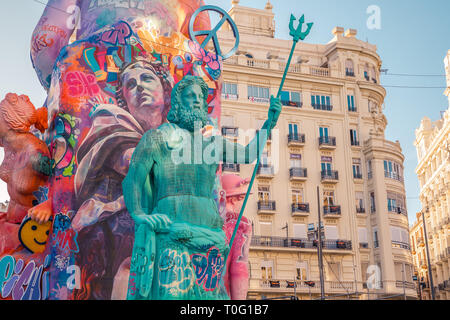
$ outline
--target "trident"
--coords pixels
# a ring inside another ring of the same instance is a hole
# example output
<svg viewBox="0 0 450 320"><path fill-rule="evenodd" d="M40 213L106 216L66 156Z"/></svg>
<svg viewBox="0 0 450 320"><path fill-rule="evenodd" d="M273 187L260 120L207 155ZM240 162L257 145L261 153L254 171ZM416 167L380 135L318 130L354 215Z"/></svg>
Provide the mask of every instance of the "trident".
<svg viewBox="0 0 450 320"><path fill-rule="evenodd" d="M289 28L290 30L290 34L293 38L293 43L286 67L283 75L277 95L277 98L279 98L281 94L282 90L292 58L297 43L301 38L302 42L309 34L314 23L307 23L307 30L303 32L302 27L305 21L304 14L299 20L299 24L296 30L294 27L294 21L296 20L295 16L291 13L290 20ZM257 160L247 192L235 227L234 231L230 240L230 250L227 254L225 260L225 266L228 256L231 251L238 228L246 206L247 202L260 162L262 152L262 148L258 148L258 153ZM270 134L271 129L269 125L269 127L267 135L263 135L264 145L266 144L267 138ZM271 113L268 119L269 123L271 123L273 119L273 114ZM259 142L259 130L256 135Z"/></svg>

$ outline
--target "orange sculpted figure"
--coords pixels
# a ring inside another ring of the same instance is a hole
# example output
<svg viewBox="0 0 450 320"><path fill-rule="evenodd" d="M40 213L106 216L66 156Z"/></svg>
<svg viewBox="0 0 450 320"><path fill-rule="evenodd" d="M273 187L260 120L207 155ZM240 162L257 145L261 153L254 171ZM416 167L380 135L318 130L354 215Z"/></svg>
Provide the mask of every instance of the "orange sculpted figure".
<svg viewBox="0 0 450 320"><path fill-rule="evenodd" d="M45 185L51 172L50 154L46 144L29 131L32 125L43 133L47 128L47 108L36 109L27 96L8 93L4 100L0 102L0 147L4 147L5 157L0 166L0 179L6 182L10 200L8 211L0 216L0 253L6 253L15 250L20 244L18 233L20 225L28 210L38 203L33 193Z"/></svg>

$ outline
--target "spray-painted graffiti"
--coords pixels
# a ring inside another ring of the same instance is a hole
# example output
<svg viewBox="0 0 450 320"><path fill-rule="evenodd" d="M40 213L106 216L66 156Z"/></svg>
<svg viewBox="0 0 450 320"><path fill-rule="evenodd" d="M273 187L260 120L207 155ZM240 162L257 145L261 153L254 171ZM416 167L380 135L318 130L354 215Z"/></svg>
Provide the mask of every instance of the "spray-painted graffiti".
<svg viewBox="0 0 450 320"><path fill-rule="evenodd" d="M98 94L100 91L100 89L96 82L95 76L91 74L87 74L82 72L76 71L72 72L67 72L65 82L67 85L69 94L74 97L87 96L92 96Z"/></svg>
<svg viewBox="0 0 450 320"><path fill-rule="evenodd" d="M16 261L15 257L7 255L0 260L0 283L1 295L4 299L9 298L13 300L44 300L48 298L49 286L49 277L48 268L50 264L50 255L45 256L44 264L39 264L33 260L25 264L24 260L20 259Z"/></svg>
<svg viewBox="0 0 450 320"><path fill-rule="evenodd" d="M179 253L178 251L170 249L166 249L161 256L159 264L159 277L160 285L169 289L169 292L173 295L177 295L177 293L186 293L193 285L195 280L194 271L190 263L190 258L187 252Z"/></svg>
<svg viewBox="0 0 450 320"><path fill-rule="evenodd" d="M118 44L120 45L124 45L126 44L126 40L129 38L132 33L131 28L126 22L120 22L111 30L103 32L102 37L101 36L102 41L113 44L114 45Z"/></svg>
<svg viewBox="0 0 450 320"><path fill-rule="evenodd" d="M216 289L219 283L222 271L224 267L224 258L216 247L211 247L206 255L199 254L195 254L191 255L192 263L194 267L195 273L197 277L196 283L199 285L203 285L204 291L212 291Z"/></svg>
<svg viewBox="0 0 450 320"><path fill-rule="evenodd" d="M50 148L53 155L53 164L56 176L62 175L65 177L69 177L74 174L75 158L74 150L77 142L77 131L75 128L77 122L75 118L68 114L59 113L55 120L55 136Z"/></svg>
<svg viewBox="0 0 450 320"><path fill-rule="evenodd" d="M79 248L76 240L78 233L70 227L70 218L67 216L60 213L55 216L55 221L53 227L52 242L52 246L56 248L61 252L65 253L65 256L67 256L71 253L75 253L79 251Z"/></svg>

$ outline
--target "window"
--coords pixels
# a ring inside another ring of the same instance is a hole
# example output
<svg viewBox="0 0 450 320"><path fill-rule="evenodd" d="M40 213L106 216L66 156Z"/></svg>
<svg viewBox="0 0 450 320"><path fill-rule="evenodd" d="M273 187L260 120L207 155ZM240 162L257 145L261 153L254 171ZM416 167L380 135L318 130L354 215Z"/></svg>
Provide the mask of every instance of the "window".
<svg viewBox="0 0 450 320"><path fill-rule="evenodd" d="M331 111L332 109L331 101L331 97L330 96L318 95L311 95L311 104L314 109L317 109Z"/></svg>
<svg viewBox="0 0 450 320"><path fill-rule="evenodd" d="M258 189L258 197L259 201L266 203L268 203L270 200L270 187L268 186L259 186Z"/></svg>
<svg viewBox="0 0 450 320"><path fill-rule="evenodd" d="M294 238L299 239L306 239L307 237L306 225L304 224L293 224L293 234Z"/></svg>
<svg viewBox="0 0 450 320"><path fill-rule="evenodd" d="M238 93L237 84L235 83L230 83L224 82L222 90L222 97L226 99L237 100L238 98Z"/></svg>
<svg viewBox="0 0 450 320"><path fill-rule="evenodd" d="M331 240L335 240L339 239L338 234L338 230L337 226L325 226L324 231L325 229L325 239Z"/></svg>
<svg viewBox="0 0 450 320"><path fill-rule="evenodd" d="M296 264L296 280L303 281L307 280L309 279L308 274L308 265L307 261L298 261Z"/></svg>
<svg viewBox="0 0 450 320"><path fill-rule="evenodd" d="M409 250L409 235L408 230L400 227L391 226L391 232L392 242L395 243L407 245Z"/></svg>
<svg viewBox="0 0 450 320"><path fill-rule="evenodd" d="M268 260L265 260L261 261L261 276L262 280L271 280L273 277L273 261Z"/></svg>
<svg viewBox="0 0 450 320"><path fill-rule="evenodd" d="M392 161L386 160L384 160L384 165L385 177L397 180L402 182L403 180L402 168L401 167L398 163Z"/></svg>
<svg viewBox="0 0 450 320"><path fill-rule="evenodd" d="M327 271L327 275L328 281L340 281L341 276L340 273L340 263L338 262L327 262L327 267L328 265Z"/></svg>
<svg viewBox="0 0 450 320"><path fill-rule="evenodd" d="M328 136L329 128L327 127L319 127L319 134L321 138L326 137L324 138L328 138Z"/></svg>
<svg viewBox="0 0 450 320"><path fill-rule="evenodd" d="M374 240L373 238L374 242L374 248L378 248L379 246L378 232L377 228L374 228Z"/></svg>
<svg viewBox="0 0 450 320"><path fill-rule="evenodd" d="M358 235L359 243L364 245L363 246L363 247L367 247L368 241L367 232L367 228L363 227L358 227Z"/></svg>
<svg viewBox="0 0 450 320"><path fill-rule="evenodd" d="M269 102L269 88L267 87L262 87L249 85L248 88L248 99L251 101L256 102L260 102L265 103Z"/></svg>
<svg viewBox="0 0 450 320"><path fill-rule="evenodd" d="M352 60L351 59L347 59L345 63L346 76L354 76L354 64Z"/></svg>
<svg viewBox="0 0 450 320"><path fill-rule="evenodd" d="M296 138L298 138L298 126L297 124L289 123L289 136Z"/></svg>
<svg viewBox="0 0 450 320"><path fill-rule="evenodd" d="M301 99L301 94L300 92L282 91L281 94L281 101L282 105L287 106L300 107L302 106Z"/></svg>
<svg viewBox="0 0 450 320"><path fill-rule="evenodd" d="M376 212L375 200L375 196L374 192L371 192L370 195L371 212L372 213Z"/></svg>
<svg viewBox="0 0 450 320"><path fill-rule="evenodd" d="M292 154L291 152L290 157L290 167L293 168L301 168L301 154Z"/></svg>
<svg viewBox="0 0 450 320"><path fill-rule="evenodd" d="M326 206L333 206L334 204L334 191L332 190L324 190L323 193L323 205Z"/></svg>
<svg viewBox="0 0 450 320"><path fill-rule="evenodd" d="M356 179L362 179L361 166L361 159L357 158L353 158L352 160L353 162L352 166L353 172L353 177Z"/></svg>
<svg viewBox="0 0 450 320"><path fill-rule="evenodd" d="M293 204L297 204L304 203L303 193L303 189L296 189L292 190L292 202Z"/></svg>
<svg viewBox="0 0 450 320"><path fill-rule="evenodd" d="M357 212L360 213L364 213L365 211L364 199L364 195L363 192L356 192L355 194L356 204Z"/></svg>
<svg viewBox="0 0 450 320"><path fill-rule="evenodd" d="M262 245L270 246L271 242L272 230L272 223L270 222L261 222L259 223L260 229L260 234L261 236L260 241Z"/></svg>
<svg viewBox="0 0 450 320"><path fill-rule="evenodd" d="M357 134L357 130L355 129L350 129L350 137L351 145L354 146L359 146L358 136Z"/></svg>
<svg viewBox="0 0 450 320"><path fill-rule="evenodd" d="M368 179L372 179L372 164L371 160L368 160L367 163L367 169L368 175Z"/></svg>
<svg viewBox="0 0 450 320"><path fill-rule="evenodd" d="M321 163L322 177L323 175L327 176L331 176L332 174L332 157L325 156L321 156Z"/></svg>
<svg viewBox="0 0 450 320"><path fill-rule="evenodd" d="M364 78L368 81L370 80L369 73L369 67L367 63L364 68Z"/></svg>
<svg viewBox="0 0 450 320"><path fill-rule="evenodd" d="M355 112L356 112L356 109L354 101L354 96L352 95L347 95L348 111Z"/></svg>

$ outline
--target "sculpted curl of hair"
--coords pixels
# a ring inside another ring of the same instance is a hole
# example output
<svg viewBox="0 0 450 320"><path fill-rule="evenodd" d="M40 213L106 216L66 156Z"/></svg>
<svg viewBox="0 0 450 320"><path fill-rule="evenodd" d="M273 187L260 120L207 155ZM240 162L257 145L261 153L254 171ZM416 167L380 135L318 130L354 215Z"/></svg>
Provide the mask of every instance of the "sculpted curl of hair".
<svg viewBox="0 0 450 320"><path fill-rule="evenodd" d="M206 111L208 109L207 100L208 95L209 91L209 88L205 81L200 77L196 76L187 75L175 85L172 91L171 98L171 102L172 106L167 116L167 120L172 123L178 123L180 115L179 108L181 104L181 97L182 93L185 88L190 86L197 85L201 88L204 98L204 107Z"/></svg>
<svg viewBox="0 0 450 320"><path fill-rule="evenodd" d="M0 102L0 109L1 115L10 129L19 132L29 132L30 127L33 125L43 133L48 127L48 113L46 107L39 108L37 111L27 95L23 95L18 96L16 93L8 93L3 101Z"/></svg>

